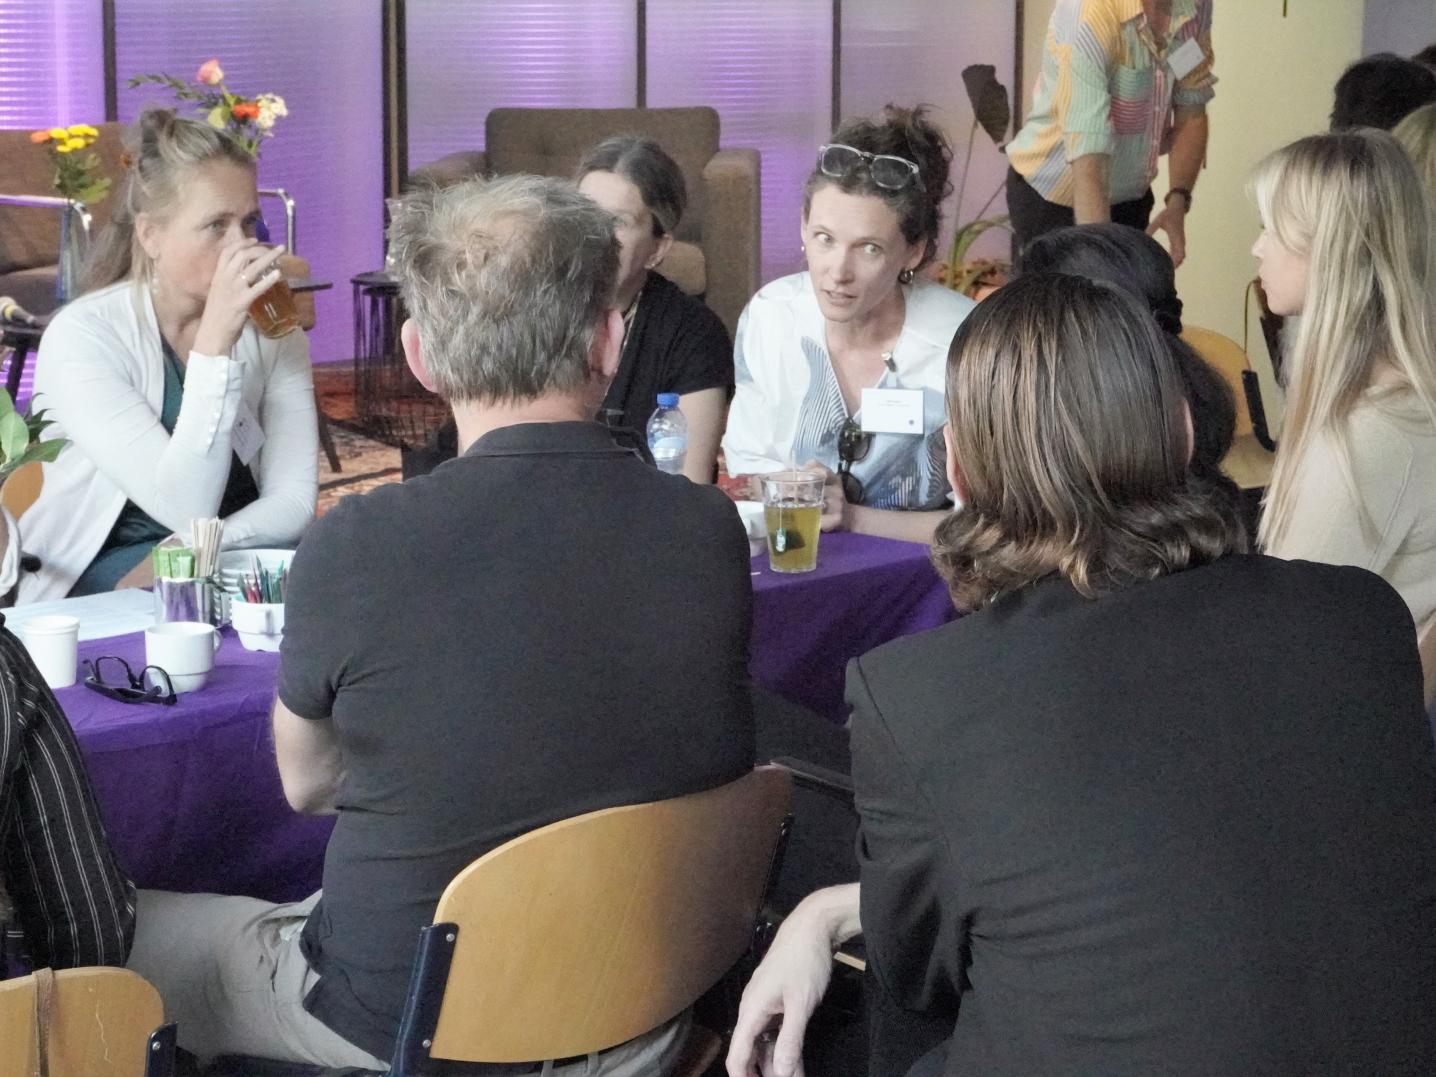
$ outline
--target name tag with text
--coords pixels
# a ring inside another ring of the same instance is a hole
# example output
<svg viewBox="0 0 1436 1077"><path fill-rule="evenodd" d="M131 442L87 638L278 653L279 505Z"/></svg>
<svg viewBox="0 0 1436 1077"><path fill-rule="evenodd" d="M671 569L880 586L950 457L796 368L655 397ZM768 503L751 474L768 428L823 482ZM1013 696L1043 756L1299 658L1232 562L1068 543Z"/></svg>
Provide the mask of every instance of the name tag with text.
<svg viewBox="0 0 1436 1077"><path fill-rule="evenodd" d="M1168 64L1173 73L1178 80L1183 79L1208 59L1195 38L1189 38L1168 55Z"/></svg>
<svg viewBox="0 0 1436 1077"><path fill-rule="evenodd" d="M922 390L882 388L867 388L862 390L861 407L861 426L865 433L881 433L919 435L925 434L923 402L924 395Z"/></svg>
<svg viewBox="0 0 1436 1077"><path fill-rule="evenodd" d="M265 442L265 435L258 421L247 404L241 399L231 432L232 449L244 465L249 465Z"/></svg>

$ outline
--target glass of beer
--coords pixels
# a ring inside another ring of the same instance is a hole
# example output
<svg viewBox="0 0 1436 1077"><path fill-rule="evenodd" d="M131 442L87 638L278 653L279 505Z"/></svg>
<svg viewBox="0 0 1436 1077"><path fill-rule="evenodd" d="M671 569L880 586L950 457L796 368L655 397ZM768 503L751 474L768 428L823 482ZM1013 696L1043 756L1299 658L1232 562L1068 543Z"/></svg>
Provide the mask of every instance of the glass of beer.
<svg viewBox="0 0 1436 1077"><path fill-rule="evenodd" d="M821 472L794 470L762 475L761 479L770 568L778 573L800 573L813 571L816 567L825 477Z"/></svg>
<svg viewBox="0 0 1436 1077"><path fill-rule="evenodd" d="M269 338L279 338L300 328L299 316L294 294L287 280L282 275L272 287L253 301L249 310L250 316L260 333Z"/></svg>

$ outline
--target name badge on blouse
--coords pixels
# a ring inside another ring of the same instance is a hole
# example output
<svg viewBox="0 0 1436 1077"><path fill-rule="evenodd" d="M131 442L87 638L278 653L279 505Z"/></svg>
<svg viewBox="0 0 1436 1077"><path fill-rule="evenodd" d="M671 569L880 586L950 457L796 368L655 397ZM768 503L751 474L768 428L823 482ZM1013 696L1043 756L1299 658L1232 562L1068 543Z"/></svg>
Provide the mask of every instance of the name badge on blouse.
<svg viewBox="0 0 1436 1077"><path fill-rule="evenodd" d="M264 443L265 435L258 421L247 404L241 399L231 432L232 449L245 466L250 464Z"/></svg>
<svg viewBox="0 0 1436 1077"><path fill-rule="evenodd" d="M924 434L923 390L882 388L866 388L861 391L861 428L866 433L882 433L916 435Z"/></svg>
<svg viewBox="0 0 1436 1077"><path fill-rule="evenodd" d="M1188 38L1177 48L1168 55L1168 64L1175 77L1179 80L1183 79L1208 59L1195 38Z"/></svg>

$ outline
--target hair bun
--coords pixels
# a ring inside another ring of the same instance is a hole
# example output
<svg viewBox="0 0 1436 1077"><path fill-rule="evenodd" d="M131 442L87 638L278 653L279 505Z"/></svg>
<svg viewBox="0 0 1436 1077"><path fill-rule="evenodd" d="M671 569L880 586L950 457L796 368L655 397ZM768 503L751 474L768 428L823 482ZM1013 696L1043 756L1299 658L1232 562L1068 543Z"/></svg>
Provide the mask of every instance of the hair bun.
<svg viewBox="0 0 1436 1077"><path fill-rule="evenodd" d="M884 109L884 120L886 125L896 130L909 149L907 155L918 167L923 188L934 205L940 204L953 190L950 177L952 151L944 132L927 118L933 106L920 104L908 109L888 102Z"/></svg>

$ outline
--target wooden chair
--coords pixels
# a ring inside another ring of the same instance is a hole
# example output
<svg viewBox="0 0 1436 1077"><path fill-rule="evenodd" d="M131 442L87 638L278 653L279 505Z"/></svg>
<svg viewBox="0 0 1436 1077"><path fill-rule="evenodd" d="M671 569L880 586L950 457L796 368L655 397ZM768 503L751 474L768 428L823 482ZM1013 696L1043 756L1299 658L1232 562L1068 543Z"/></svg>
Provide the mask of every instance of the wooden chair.
<svg viewBox="0 0 1436 1077"><path fill-rule="evenodd" d="M157 991L139 975L119 968L83 968L53 972L47 969L26 977L0 982L0 1077L173 1077L176 1027L163 1023L163 1006Z"/></svg>
<svg viewBox="0 0 1436 1077"><path fill-rule="evenodd" d="M615 1046L677 1017L750 950L756 920L786 828L791 797L790 776L778 767L761 767L724 787L669 800L601 810L543 827L491 851L460 873L442 895L433 925L423 931L391 1077L414 1077L430 1058L475 1062L516 1062L581 1055ZM712 1032L693 1026L679 1077L698 1077L717 1058L722 1042Z"/></svg>
<svg viewBox="0 0 1436 1077"><path fill-rule="evenodd" d="M44 479L43 464L37 460L18 468L9 475L0 487L0 502L18 522L38 499L42 490Z"/></svg>
<svg viewBox="0 0 1436 1077"><path fill-rule="evenodd" d="M1268 485L1273 464L1272 453L1274 446L1266 431L1265 415L1255 373L1252 369L1246 352L1237 342L1215 331L1188 326L1180 337L1229 384L1237 407L1232 448L1222 463L1223 469L1244 491L1261 491Z"/></svg>

